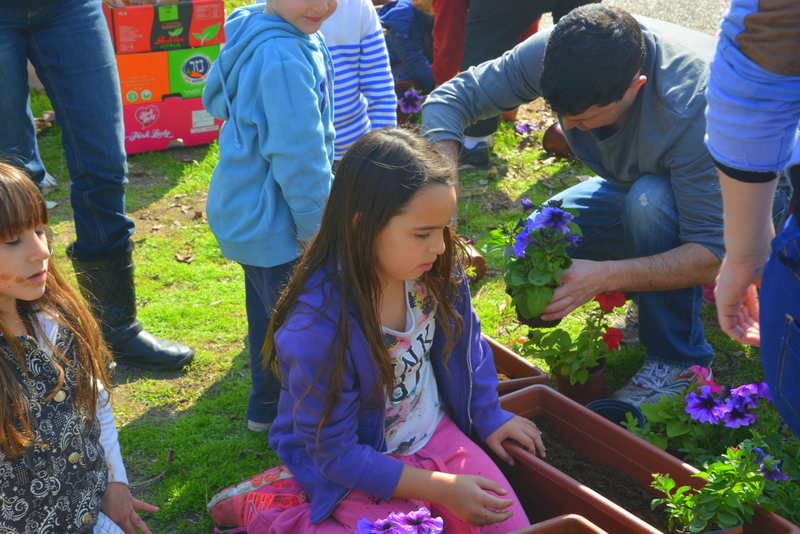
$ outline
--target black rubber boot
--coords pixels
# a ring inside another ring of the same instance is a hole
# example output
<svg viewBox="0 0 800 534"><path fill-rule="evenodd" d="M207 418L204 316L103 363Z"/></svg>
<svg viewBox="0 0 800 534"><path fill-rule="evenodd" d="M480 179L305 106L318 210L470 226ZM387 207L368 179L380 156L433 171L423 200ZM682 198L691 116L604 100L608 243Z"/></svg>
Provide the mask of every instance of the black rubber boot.
<svg viewBox="0 0 800 534"><path fill-rule="evenodd" d="M118 363L150 370L178 370L192 361L195 350L182 344L163 340L147 332L136 318L136 305L134 281L134 267L132 259L133 241L130 245L124 253L99 261L80 261L74 258L71 244L67 249L67 254L71 259L81 291L98 321L105 339Z"/></svg>

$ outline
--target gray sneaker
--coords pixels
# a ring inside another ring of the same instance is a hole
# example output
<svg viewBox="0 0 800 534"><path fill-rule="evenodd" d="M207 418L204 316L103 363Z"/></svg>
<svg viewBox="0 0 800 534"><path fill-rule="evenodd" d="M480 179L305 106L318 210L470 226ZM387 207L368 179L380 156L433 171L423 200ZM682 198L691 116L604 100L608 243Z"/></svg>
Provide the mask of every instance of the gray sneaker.
<svg viewBox="0 0 800 534"><path fill-rule="evenodd" d="M622 342L631 344L639 342L639 328L638 305L634 300L628 302L625 315L616 318L612 321L611 326L622 331L623 335Z"/></svg>
<svg viewBox="0 0 800 534"><path fill-rule="evenodd" d="M648 361L640 370L625 386L611 395L611 397L628 403L637 407L643 404L657 404L662 396L674 397L684 393L686 389L697 380L696 374L691 370L656 362Z"/></svg>

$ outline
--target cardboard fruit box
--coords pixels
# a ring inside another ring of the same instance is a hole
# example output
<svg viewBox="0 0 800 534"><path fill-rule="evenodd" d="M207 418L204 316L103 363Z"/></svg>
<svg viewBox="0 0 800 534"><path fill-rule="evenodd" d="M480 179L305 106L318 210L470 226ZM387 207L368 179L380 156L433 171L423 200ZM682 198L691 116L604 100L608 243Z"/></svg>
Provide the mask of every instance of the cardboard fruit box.
<svg viewBox="0 0 800 534"><path fill-rule="evenodd" d="M123 117L125 129L125 148L127 155L142 152L164 150L168 148L211 143L217 138L223 121L213 118L203 107L201 98L184 99L180 97L170 97L161 102L123 107Z"/></svg>
<svg viewBox="0 0 800 534"><path fill-rule="evenodd" d="M116 56L122 92L122 102L124 106L139 104L162 102L166 96L177 94L186 99L201 97L208 73L213 63L219 55L220 45L165 52L153 52L137 54L124 54Z"/></svg>
<svg viewBox="0 0 800 534"><path fill-rule="evenodd" d="M169 0L157 4L132 5L121 8L113 8L104 3L104 11L117 55L125 54L186 49L223 43L225 39L224 30L225 9L223 0L194 0L184 1Z"/></svg>

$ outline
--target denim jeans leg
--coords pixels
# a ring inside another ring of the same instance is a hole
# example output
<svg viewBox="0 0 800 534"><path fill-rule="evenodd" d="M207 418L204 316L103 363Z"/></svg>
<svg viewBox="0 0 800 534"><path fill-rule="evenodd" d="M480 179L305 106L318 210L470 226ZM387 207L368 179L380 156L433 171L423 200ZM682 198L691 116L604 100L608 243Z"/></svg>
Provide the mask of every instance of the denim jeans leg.
<svg viewBox="0 0 800 534"><path fill-rule="evenodd" d="M0 30L16 41L20 35L25 41L28 56L36 69L54 108L57 120L62 129L62 140L71 180L71 198L77 235L74 253L76 259L90 261L99 254L124 250L134 228L133 222L125 216L126 157L124 153L121 96L112 45L100 2L96 0L65 0L27 13L23 10L3 9ZM25 123L30 125L12 133L15 138L3 137L0 149L20 146L20 155L29 160L38 181L43 171L28 111ZM11 95L5 88L0 90L4 107L7 99L18 106L22 97ZM6 22L13 14L25 16L25 24L8 27ZM21 77L18 59L12 61L15 80ZM16 93L20 91L19 82L15 81L13 88ZM4 51L0 61L7 59Z"/></svg>
<svg viewBox="0 0 800 534"><path fill-rule="evenodd" d="M787 222L772 243L772 254L765 267L760 296L761 357L765 376L774 402L784 420L796 434L800 434L800 389L796 386L800 373L800 227L796 213Z"/></svg>
<svg viewBox="0 0 800 534"><path fill-rule="evenodd" d="M706 341L700 314L702 302L702 285L675 290L639 292L639 328L640 340L645 347L648 359L686 368L693 365L710 366L714 356L713 348ZM623 208L623 223L626 233L626 241L633 257L651 256L675 249L683 244L679 236L678 211L669 178L665 176L647 175L636 181L627 195Z"/></svg>
<svg viewBox="0 0 800 534"><path fill-rule="evenodd" d="M258 423L272 423L277 415L277 402L281 387L274 379L273 373L263 367L262 349L274 307L281 292L293 273L297 260L288 263L266 268L247 265L242 265L245 275L246 306L247 312L250 360L252 384L246 415L248 420Z"/></svg>
<svg viewBox="0 0 800 534"><path fill-rule="evenodd" d="M45 173L38 151L34 122L30 107L29 90L26 65L27 61L27 47L26 38L23 33L28 23L27 13L22 10L0 8L0 81L0 125L0 152L5 157L10 158L13 164L25 167L28 173L36 183L41 183Z"/></svg>

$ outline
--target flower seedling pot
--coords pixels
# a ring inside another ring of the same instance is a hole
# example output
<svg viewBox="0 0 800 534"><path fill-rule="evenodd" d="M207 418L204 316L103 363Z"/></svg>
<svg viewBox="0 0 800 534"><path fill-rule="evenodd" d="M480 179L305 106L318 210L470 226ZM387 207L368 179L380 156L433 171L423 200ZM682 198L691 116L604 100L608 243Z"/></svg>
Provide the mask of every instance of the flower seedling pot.
<svg viewBox="0 0 800 534"><path fill-rule="evenodd" d="M620 400L614 399L599 399L586 404L586 407L599 415L620 426L627 421L626 414L631 413L638 423L639 428L643 428L646 422L646 418L639 408Z"/></svg>
<svg viewBox="0 0 800 534"><path fill-rule="evenodd" d="M562 320L561 318L553 320L545 320L541 319L541 316L537 316L525 319L519 311L515 309L518 322L531 328L554 328L560 324ZM509 287L506 287L505 291L509 296L513 297L513 293Z"/></svg>
<svg viewBox="0 0 800 534"><path fill-rule="evenodd" d="M571 384L569 378L556 374L554 374L559 392L578 403L582 405L586 405L594 401L605 398L605 390L604 373L607 363L605 358L601 358L596 366L589 369L589 375L585 383L581 384L579 383Z"/></svg>
<svg viewBox="0 0 800 534"><path fill-rule="evenodd" d="M546 386L535 385L501 397L501 408L527 418L543 414L558 434L597 465L608 466L636 480L656 497L659 493L650 487L653 473L669 473L678 486L687 485L700 488L704 480L692 476L697 470L633 434ZM539 521L563 514L578 514L612 534L659 534L659 531L591 489L583 485L521 448L509 444L508 449L515 460L515 466L510 467L502 462L504 472L515 490L531 521ZM743 534L800 534L800 528L757 505L752 524L744 524Z"/></svg>
<svg viewBox="0 0 800 534"><path fill-rule="evenodd" d="M542 144L545 151L551 152L560 157L567 157L573 155L573 152L565 136L559 123L557 121L547 129L542 140Z"/></svg>
<svg viewBox="0 0 800 534"><path fill-rule="evenodd" d="M729 528L720 530L709 531L703 534L742 534L745 532L743 523Z"/></svg>
<svg viewBox="0 0 800 534"><path fill-rule="evenodd" d="M482 334L492 350L494 362L498 373L503 373L509 380L498 381L497 391L501 395L536 384L547 384L550 376L544 371L535 366L530 362L515 353L489 336Z"/></svg>
<svg viewBox="0 0 800 534"><path fill-rule="evenodd" d="M522 529L515 531L509 534L609 534L608 532L598 527L580 515L572 514L567 514L543 521Z"/></svg>

